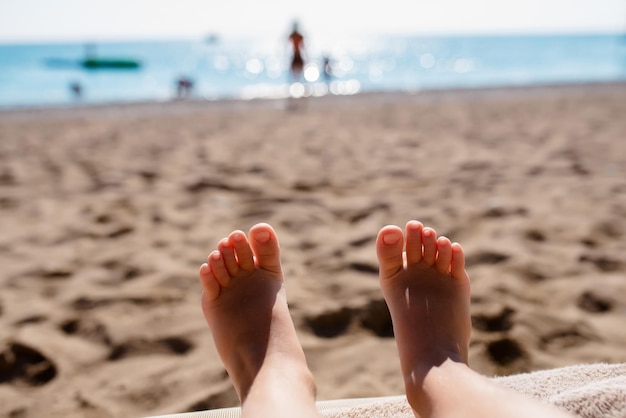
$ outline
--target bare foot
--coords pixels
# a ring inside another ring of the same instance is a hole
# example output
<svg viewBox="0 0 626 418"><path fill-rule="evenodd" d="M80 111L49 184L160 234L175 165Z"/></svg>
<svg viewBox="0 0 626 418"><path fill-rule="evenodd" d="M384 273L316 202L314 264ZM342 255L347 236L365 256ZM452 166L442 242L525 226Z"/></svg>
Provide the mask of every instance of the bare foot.
<svg viewBox="0 0 626 418"><path fill-rule="evenodd" d="M317 415L315 408L315 385L308 367L287 306L278 240L274 230L268 224L256 224L249 232L249 238L241 231L235 231L219 242L218 249L210 254L206 263L201 266L199 274L203 286L202 307L205 318L211 330L218 352L243 404L243 415L247 411L254 416L282 416L275 408L280 407L289 416L289 402L295 403L294 408L299 408L298 416Z"/></svg>
<svg viewBox="0 0 626 418"><path fill-rule="evenodd" d="M406 226L406 237L398 226L385 226L379 233L376 245L380 268L380 283L384 297L390 310L409 402L418 413L425 406L422 383L429 370L442 364L447 360L467 364L469 342L471 333L470 302L470 281L465 269L464 253L460 245L442 237L437 238L436 232L416 221L410 221Z"/></svg>

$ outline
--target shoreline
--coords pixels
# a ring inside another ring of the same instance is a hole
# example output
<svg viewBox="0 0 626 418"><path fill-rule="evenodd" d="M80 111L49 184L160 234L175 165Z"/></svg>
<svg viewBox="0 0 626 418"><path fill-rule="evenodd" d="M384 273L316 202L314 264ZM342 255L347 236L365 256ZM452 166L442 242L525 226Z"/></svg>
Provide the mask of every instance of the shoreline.
<svg viewBox="0 0 626 418"><path fill-rule="evenodd" d="M350 95L337 95L329 94L318 97L307 97L299 99L282 98L274 99L219 99L215 100L195 99L175 99L160 101L115 102L74 104L47 106L28 106L12 108L0 108L0 119L48 117L53 118L59 117L88 116L94 113L124 114L129 111L144 115L153 115L213 110L240 110L261 108L285 110L284 103L293 100L307 103L305 108L311 105L315 106L338 105L371 101L385 102L404 99L415 100L428 100L446 98L470 98L508 95L512 97L536 94L578 94L591 90L609 91L626 87L626 80L622 81L545 84L537 84L518 86L505 86L458 88L426 89L412 92L404 91L377 91L358 93Z"/></svg>

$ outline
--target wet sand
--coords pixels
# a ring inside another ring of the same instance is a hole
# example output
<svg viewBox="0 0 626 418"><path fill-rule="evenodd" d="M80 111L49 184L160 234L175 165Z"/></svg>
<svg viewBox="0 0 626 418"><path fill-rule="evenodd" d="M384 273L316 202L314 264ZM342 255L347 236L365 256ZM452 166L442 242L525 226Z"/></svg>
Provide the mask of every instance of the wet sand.
<svg viewBox="0 0 626 418"><path fill-rule="evenodd" d="M323 98L299 103L299 110L285 111L283 102L166 103L0 112L0 358L0 415L10 417L137 417L238 405L237 399L217 356L200 310L197 269L220 238L237 228L246 230L256 222L270 222L279 233L291 309L322 399L394 395L404 392L390 322L378 285L374 240L381 226L417 219L465 246L473 288L472 309L474 331L469 360L474 369L490 376L601 361L626 362L626 141L626 84L363 95Z"/></svg>

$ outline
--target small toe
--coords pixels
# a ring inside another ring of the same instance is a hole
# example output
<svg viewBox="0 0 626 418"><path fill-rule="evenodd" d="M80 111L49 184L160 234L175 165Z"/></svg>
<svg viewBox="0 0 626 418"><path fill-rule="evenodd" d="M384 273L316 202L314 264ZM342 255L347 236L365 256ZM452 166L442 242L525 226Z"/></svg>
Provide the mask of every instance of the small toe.
<svg viewBox="0 0 626 418"><path fill-rule="evenodd" d="M380 267L380 278L386 278L393 276L404 268L403 252L404 242L404 238L402 230L398 227L394 225L389 225L382 228L379 233L377 238L376 245L377 255Z"/></svg>
<svg viewBox="0 0 626 418"><path fill-rule="evenodd" d="M437 258L435 264L436 268L439 272L443 274L447 274L450 270L450 266L452 258L452 249L450 240L447 238L442 236L437 239Z"/></svg>
<svg viewBox="0 0 626 418"><path fill-rule="evenodd" d="M231 281L231 277L226 268L221 254L219 251L213 251L208 258L208 264L211 271L216 280L218 281L221 287L228 287Z"/></svg>
<svg viewBox="0 0 626 418"><path fill-rule="evenodd" d="M406 226L406 257L407 265L413 265L419 263L422 259L423 255L422 242L422 235L423 225L417 221L409 221Z"/></svg>
<svg viewBox="0 0 626 418"><path fill-rule="evenodd" d="M250 244L256 260L256 264L259 268L276 273L281 273L280 252L278 240L275 232L269 224L262 223L254 226L249 230Z"/></svg>
<svg viewBox="0 0 626 418"><path fill-rule="evenodd" d="M237 230L232 232L229 237L229 241L235 251L238 262L241 269L248 272L253 271L255 267L254 260L254 256L246 235L241 231Z"/></svg>
<svg viewBox="0 0 626 418"><path fill-rule="evenodd" d="M208 301L215 300L219 296L220 290L220 285L216 280L211 272L209 267L207 263L201 265L199 272L199 277L202 285L203 291Z"/></svg>
<svg viewBox="0 0 626 418"><path fill-rule="evenodd" d="M425 227L422 232L423 254L423 260L427 265L431 266L435 263L437 251L437 237L436 232L433 228Z"/></svg>
<svg viewBox="0 0 626 418"><path fill-rule="evenodd" d="M223 238L218 244L217 249L221 253L224 264L230 276L235 276L239 271L239 265L235 256L235 251L233 247L227 238Z"/></svg>

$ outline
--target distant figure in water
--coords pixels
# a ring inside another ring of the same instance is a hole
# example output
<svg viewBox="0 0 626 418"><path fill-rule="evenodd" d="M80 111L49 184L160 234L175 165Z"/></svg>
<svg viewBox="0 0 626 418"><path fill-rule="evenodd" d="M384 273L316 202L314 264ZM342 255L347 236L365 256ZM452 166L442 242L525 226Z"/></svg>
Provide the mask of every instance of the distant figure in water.
<svg viewBox="0 0 626 418"><path fill-rule="evenodd" d="M190 97L192 92L194 82L189 78L185 76L181 76L177 81L177 98L182 99Z"/></svg>
<svg viewBox="0 0 626 418"><path fill-rule="evenodd" d="M323 76L326 83L329 83L332 79L333 76L332 71L332 66L331 61L329 56L325 55L323 58Z"/></svg>
<svg viewBox="0 0 626 418"><path fill-rule="evenodd" d="M288 37L292 51L292 55L290 67L291 75L293 81L299 81L301 78L304 66L304 39L303 35L299 31L298 26L298 22L294 22L293 25L292 31Z"/></svg>
<svg viewBox="0 0 626 418"><path fill-rule="evenodd" d="M82 97L82 86L79 82L75 81L69 84L69 86L74 98L79 99Z"/></svg>

